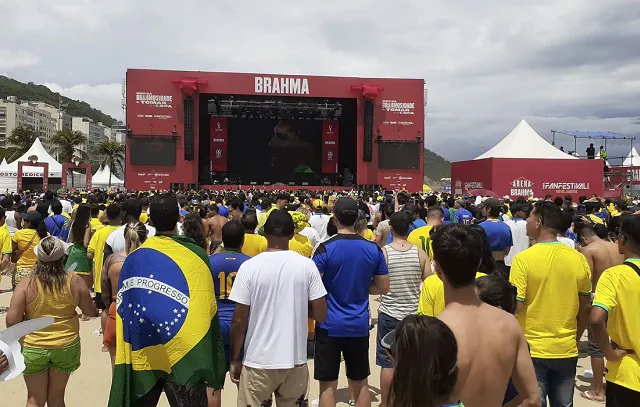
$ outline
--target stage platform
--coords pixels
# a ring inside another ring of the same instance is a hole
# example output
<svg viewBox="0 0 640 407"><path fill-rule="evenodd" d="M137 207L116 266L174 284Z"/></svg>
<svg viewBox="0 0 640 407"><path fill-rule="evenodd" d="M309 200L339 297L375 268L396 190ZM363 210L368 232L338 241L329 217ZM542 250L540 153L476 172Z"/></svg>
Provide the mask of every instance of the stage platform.
<svg viewBox="0 0 640 407"><path fill-rule="evenodd" d="M342 192L354 190L354 187L328 186L300 186L278 185L201 185L199 188L209 190L218 191L241 190L246 191L252 189L267 191L305 191L322 192L331 191Z"/></svg>

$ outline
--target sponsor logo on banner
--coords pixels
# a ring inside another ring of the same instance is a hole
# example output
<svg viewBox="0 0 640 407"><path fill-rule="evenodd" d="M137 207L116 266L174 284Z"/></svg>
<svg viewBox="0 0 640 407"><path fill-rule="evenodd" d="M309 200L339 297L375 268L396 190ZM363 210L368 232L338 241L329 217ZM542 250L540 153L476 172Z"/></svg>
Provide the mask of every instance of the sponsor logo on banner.
<svg viewBox="0 0 640 407"><path fill-rule="evenodd" d="M463 193L462 188L462 184L460 180L458 178L455 183L454 194L458 195L462 195Z"/></svg>
<svg viewBox="0 0 640 407"><path fill-rule="evenodd" d="M405 115L415 115L415 102L401 102L394 100L382 100L382 111L393 113Z"/></svg>
<svg viewBox="0 0 640 407"><path fill-rule="evenodd" d="M328 151L327 154L327 160L332 161L333 161L333 153L332 151Z"/></svg>
<svg viewBox="0 0 640 407"><path fill-rule="evenodd" d="M149 92L136 92L136 103L146 105L152 106L158 108L172 108L172 95L164 95L156 94Z"/></svg>
<svg viewBox="0 0 640 407"><path fill-rule="evenodd" d="M578 182L542 182L542 189L547 190L552 190L558 193L577 193L578 191L589 190L590 188L590 183Z"/></svg>
<svg viewBox="0 0 640 407"><path fill-rule="evenodd" d="M521 177L510 182L511 187L510 192L510 196L521 196L525 197L533 194L533 187L534 183L526 178Z"/></svg>
<svg viewBox="0 0 640 407"><path fill-rule="evenodd" d="M139 114L135 117L140 118L151 118L155 119L164 120L172 119L172 116L170 115L159 115L153 114L155 115L147 114Z"/></svg>
<svg viewBox="0 0 640 407"><path fill-rule="evenodd" d="M212 142L219 143L224 143L225 141L224 139L218 138L212 138Z"/></svg>
<svg viewBox="0 0 640 407"><path fill-rule="evenodd" d="M258 94L277 94L300 95L309 95L309 86L308 79L304 78L276 77L268 77L256 76L254 80L254 91Z"/></svg>
<svg viewBox="0 0 640 407"><path fill-rule="evenodd" d="M222 157L222 150L220 149L216 149L215 154L216 158L218 158L218 159Z"/></svg>
<svg viewBox="0 0 640 407"><path fill-rule="evenodd" d="M467 182L463 185L465 185L465 189L469 190L470 189L482 189L483 187L483 182L471 181L473 182Z"/></svg>

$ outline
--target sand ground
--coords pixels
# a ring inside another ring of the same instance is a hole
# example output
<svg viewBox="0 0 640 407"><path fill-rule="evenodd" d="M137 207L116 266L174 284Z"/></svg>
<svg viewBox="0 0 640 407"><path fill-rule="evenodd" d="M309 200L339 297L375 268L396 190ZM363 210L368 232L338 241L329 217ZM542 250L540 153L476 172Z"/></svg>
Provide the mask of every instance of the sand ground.
<svg viewBox="0 0 640 407"><path fill-rule="evenodd" d="M110 379L111 371L108 353L101 352L102 344L102 337L92 335L99 327L99 319L94 319L86 322L81 322L82 366L71 377L67 388L66 403L68 407L85 406L106 406L110 387ZM15 407L24 406L26 401L26 387L22 378L18 377L6 383L0 383L0 407ZM375 328L370 338L370 357L372 374L369 381L372 394L372 405L376 406L380 403L379 386L379 368L375 364ZM585 368L590 368L589 359L581 355L578 367L578 375L576 383L575 407L595 406L599 404L581 398L577 391L589 388L582 375ZM227 407L235 406L237 393L235 387L227 377L222 398L222 406ZM348 390L343 367L339 383L338 399L339 405L346 405L348 398ZM318 396L318 383L312 380L309 391L310 401ZM0 293L0 306L9 306L11 292ZM10 279L5 276L0 283L0 290L6 290L10 288ZM5 317L0 316L0 331L6 327ZM169 405L164 396L159 405L164 407ZM309 361L310 372L313 372L313 361ZM377 302L372 301L372 308L377 308Z"/></svg>

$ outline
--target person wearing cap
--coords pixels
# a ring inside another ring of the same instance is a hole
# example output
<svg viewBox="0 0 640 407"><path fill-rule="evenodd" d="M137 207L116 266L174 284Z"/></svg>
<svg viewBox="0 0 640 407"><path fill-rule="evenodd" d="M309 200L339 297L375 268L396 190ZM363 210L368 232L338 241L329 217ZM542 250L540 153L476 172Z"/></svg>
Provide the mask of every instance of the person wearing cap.
<svg viewBox="0 0 640 407"><path fill-rule="evenodd" d="M454 333L458 346L458 380L453 395L454 399L460 399L469 407L501 406L510 377L519 385L522 406L540 406L540 394L524 334L512 314L482 302L476 292L475 285L478 267L483 257L483 247L482 236L470 226L460 225L443 225L435 230L433 237L434 270L443 283L446 308L438 316ZM551 404L556 407L562 404Z"/></svg>
<svg viewBox="0 0 640 407"><path fill-rule="evenodd" d="M374 242L367 241L355 232L354 226L358 217L358 203L350 197L339 198L334 207L334 217L338 231L336 235L319 244L314 254L313 259L321 274L327 293L327 318L325 322L317 323L315 333L314 378L320 382L320 406L334 406L342 355L344 356L349 387L357 405L370 405L370 399L367 380L370 374L369 357L369 295L386 295L389 289L388 268L381 248Z"/></svg>
<svg viewBox="0 0 640 407"><path fill-rule="evenodd" d="M513 245L513 240L510 227L499 218L502 210L502 203L496 198L487 198L482 204L482 216L487 219L479 224L485 231L489 240L493 257L496 261L496 269L502 273L508 279L508 269L506 268L504 260L506 255L508 255Z"/></svg>
<svg viewBox="0 0 640 407"><path fill-rule="evenodd" d="M231 331L231 351L230 374L232 381L239 385L238 406L254 406L263 405L270 400L274 392L277 405L306 405L309 376L307 365L307 322L309 317L321 322L325 321L327 313L326 292L317 268L313 261L288 249L295 232L293 219L287 211L274 210L267 219L264 229L269 249L242 263L235 278L229 299L235 303Z"/></svg>
<svg viewBox="0 0 640 407"><path fill-rule="evenodd" d="M512 214L512 218L505 222L511 230L513 245L504 260L506 270L510 270L514 257L519 253L529 248L530 244L529 238L526 231L526 220L528 216L529 207L523 204L517 203L513 203L510 209Z"/></svg>
<svg viewBox="0 0 640 407"><path fill-rule="evenodd" d="M27 389L27 406L63 406L66 387L70 375L80 367L80 352L79 319L75 308L80 307L82 313L93 317L98 316L87 286L77 274L66 271L63 265L66 247L62 241L52 236L48 236L38 241L32 250L36 259L32 274L23 277L14 290L6 319L8 328L23 321L43 317L53 317L56 321L48 327L25 336L22 343L22 352L25 362L24 378Z"/></svg>
<svg viewBox="0 0 640 407"><path fill-rule="evenodd" d="M327 224L331 216L324 213L324 203L321 199L317 199L313 201L313 213L309 221L310 226L315 229L319 237L319 241L327 240Z"/></svg>
<svg viewBox="0 0 640 407"><path fill-rule="evenodd" d="M48 234L45 223L42 220L42 216L39 212L34 210L34 211L21 214L22 224L22 228L15 233L12 238L12 259L16 264L12 279L12 286L14 289L23 277L30 274L37 260L34 250L35 246Z"/></svg>

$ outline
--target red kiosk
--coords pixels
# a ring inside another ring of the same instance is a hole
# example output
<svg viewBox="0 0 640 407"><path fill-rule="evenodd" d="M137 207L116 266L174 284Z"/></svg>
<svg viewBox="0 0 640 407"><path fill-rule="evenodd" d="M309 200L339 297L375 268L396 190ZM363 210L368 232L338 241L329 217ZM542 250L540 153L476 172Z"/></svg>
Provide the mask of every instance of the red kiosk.
<svg viewBox="0 0 640 407"><path fill-rule="evenodd" d="M17 175L17 191L21 191L23 182L23 167L39 167L43 168L43 184L42 191L48 191L49 169L49 164L46 162L38 162L38 158L36 155L28 156L29 162L22 161L18 162Z"/></svg>
<svg viewBox="0 0 640 407"><path fill-rule="evenodd" d="M91 190L92 187L91 182L92 176L91 171L91 167L90 163L82 163L79 157L73 157L72 162L70 163L62 163L61 180L61 186L63 189L67 189L67 181L69 170L80 169L86 169L86 190ZM71 187L74 189L76 187Z"/></svg>

